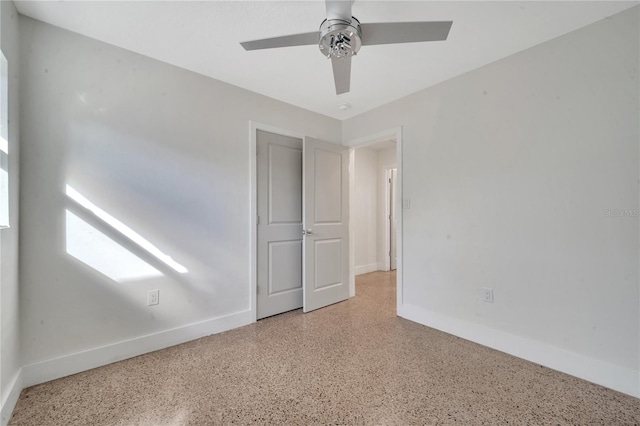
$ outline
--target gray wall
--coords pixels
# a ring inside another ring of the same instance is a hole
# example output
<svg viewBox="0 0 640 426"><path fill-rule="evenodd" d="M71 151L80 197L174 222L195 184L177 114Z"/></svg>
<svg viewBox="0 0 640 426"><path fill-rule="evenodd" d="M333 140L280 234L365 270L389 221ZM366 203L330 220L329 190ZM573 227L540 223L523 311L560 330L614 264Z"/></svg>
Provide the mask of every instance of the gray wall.
<svg viewBox="0 0 640 426"><path fill-rule="evenodd" d="M249 119L338 143L341 137L340 122L27 18L21 17L22 59L22 215L23 227L21 255L30 261L21 268L22 335L25 365L101 346L137 338L249 309L249 167ZM189 273L178 273L145 252L65 194L67 185L185 267ZM140 262L157 270L160 277L122 279L136 274ZM115 276L95 266L117 251L120 258L108 258L106 263L121 265ZM155 288L160 289L160 306L146 307L146 292Z"/></svg>
<svg viewBox="0 0 640 426"><path fill-rule="evenodd" d="M619 388L640 395L638 384L640 320L639 311L639 145L638 65L639 61L638 7L343 122L343 140L348 142L401 125L403 129L403 197L411 199L411 208L403 211L403 265L405 310L413 318L495 347L517 349L523 341L530 345L529 357L561 367L564 355L619 373ZM480 302L480 287L494 288L495 304Z"/></svg>
<svg viewBox="0 0 640 426"><path fill-rule="evenodd" d="M10 228L0 230L0 369L0 391L1 403L0 407L4 407L6 400L18 398L13 385L16 380L21 366L19 334L18 238L19 220L19 122L18 118L19 104L18 66L19 62L18 41L18 15L13 2L2 1L0 5L0 41L2 50L8 62L9 86L9 127L8 131L9 141L9 184ZM2 410L2 423L10 413Z"/></svg>

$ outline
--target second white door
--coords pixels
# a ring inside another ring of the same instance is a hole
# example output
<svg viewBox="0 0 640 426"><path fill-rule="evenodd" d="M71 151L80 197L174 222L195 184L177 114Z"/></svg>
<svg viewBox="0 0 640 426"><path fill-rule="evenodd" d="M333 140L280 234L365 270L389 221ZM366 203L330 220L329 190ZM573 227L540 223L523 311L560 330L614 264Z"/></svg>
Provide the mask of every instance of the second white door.
<svg viewBox="0 0 640 426"><path fill-rule="evenodd" d="M305 232L303 253L304 281L303 287L304 311L307 312L347 299L349 295L348 257L349 213L348 197L349 161L348 149L342 146L307 137L304 140L304 196L304 214Z"/></svg>

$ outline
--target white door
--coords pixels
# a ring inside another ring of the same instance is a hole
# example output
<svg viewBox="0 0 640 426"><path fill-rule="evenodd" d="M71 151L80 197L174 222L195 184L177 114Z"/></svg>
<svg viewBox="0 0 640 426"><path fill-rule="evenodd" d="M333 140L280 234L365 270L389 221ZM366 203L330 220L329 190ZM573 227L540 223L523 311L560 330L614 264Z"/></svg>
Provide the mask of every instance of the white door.
<svg viewBox="0 0 640 426"><path fill-rule="evenodd" d="M397 270L397 220L396 216L397 188L396 184L397 180L397 169L391 169L390 172L390 221L390 270Z"/></svg>
<svg viewBox="0 0 640 426"><path fill-rule="evenodd" d="M257 205L258 215L257 238L257 319L263 318L302 307L302 147L302 140L257 130Z"/></svg>
<svg viewBox="0 0 640 426"><path fill-rule="evenodd" d="M304 191L303 196L305 233L303 250L304 262L303 270L304 280L303 301L304 313L347 299L349 295L348 281L348 166L349 162L348 148L311 138L304 137Z"/></svg>

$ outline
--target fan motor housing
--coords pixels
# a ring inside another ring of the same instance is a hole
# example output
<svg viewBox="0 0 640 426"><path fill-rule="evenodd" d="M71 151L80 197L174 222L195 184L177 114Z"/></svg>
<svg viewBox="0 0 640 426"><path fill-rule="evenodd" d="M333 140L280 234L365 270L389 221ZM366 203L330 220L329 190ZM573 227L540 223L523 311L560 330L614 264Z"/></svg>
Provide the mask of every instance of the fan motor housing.
<svg viewBox="0 0 640 426"><path fill-rule="evenodd" d="M356 55L361 46L361 37L362 35L359 21L353 16L351 20L335 19L325 19L320 26L320 36L319 47L321 52L328 58L342 58Z"/></svg>

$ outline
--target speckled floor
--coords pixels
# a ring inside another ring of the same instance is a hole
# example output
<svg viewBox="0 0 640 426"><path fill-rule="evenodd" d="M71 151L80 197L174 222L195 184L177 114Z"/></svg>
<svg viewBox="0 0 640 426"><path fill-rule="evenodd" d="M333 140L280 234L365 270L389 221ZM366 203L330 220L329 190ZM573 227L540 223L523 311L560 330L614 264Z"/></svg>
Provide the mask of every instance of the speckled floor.
<svg viewBox="0 0 640 426"><path fill-rule="evenodd" d="M377 272L357 277L357 297L308 314L295 311L266 319L251 325L29 388L24 390L9 425L216 425L236 424L305 425L345 424L388 425L549 425L631 425L640 423L640 400L396 317L395 312L395 273Z"/></svg>

